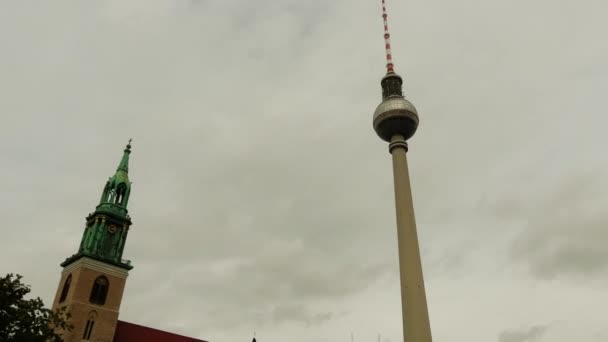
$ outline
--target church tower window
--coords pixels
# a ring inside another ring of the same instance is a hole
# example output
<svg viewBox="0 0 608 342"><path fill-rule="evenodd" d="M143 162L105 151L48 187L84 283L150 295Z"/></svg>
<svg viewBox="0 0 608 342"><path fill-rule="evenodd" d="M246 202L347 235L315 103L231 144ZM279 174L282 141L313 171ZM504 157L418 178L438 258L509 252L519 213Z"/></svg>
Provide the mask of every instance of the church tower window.
<svg viewBox="0 0 608 342"><path fill-rule="evenodd" d="M123 205L124 203L126 192L126 185L123 183L122 183L118 185L117 191L117 195L115 203L119 205Z"/></svg>
<svg viewBox="0 0 608 342"><path fill-rule="evenodd" d="M72 275L70 274L65 281L62 291L60 296L59 303L63 303L66 299L70 288L72 277Z"/></svg>
<svg viewBox="0 0 608 342"><path fill-rule="evenodd" d="M104 305L106 300L109 284L108 279L104 276L99 276L95 281L92 288L90 296L90 302L94 304Z"/></svg>
<svg viewBox="0 0 608 342"><path fill-rule="evenodd" d="M83 334L82 339L84 341L88 341L92 338L91 337L95 323L95 319L97 315L95 312L93 312L89 314Z"/></svg>
<svg viewBox="0 0 608 342"><path fill-rule="evenodd" d="M107 201L109 203L113 203L115 199L116 195L115 189L111 188L109 193Z"/></svg>

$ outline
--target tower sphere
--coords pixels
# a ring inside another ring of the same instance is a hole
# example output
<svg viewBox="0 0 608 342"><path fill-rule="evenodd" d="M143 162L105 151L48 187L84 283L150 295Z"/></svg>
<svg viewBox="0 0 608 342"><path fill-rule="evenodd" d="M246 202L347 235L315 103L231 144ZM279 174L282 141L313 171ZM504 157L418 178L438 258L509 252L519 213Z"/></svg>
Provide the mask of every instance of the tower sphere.
<svg viewBox="0 0 608 342"><path fill-rule="evenodd" d="M402 135L406 141L415 134L419 121L418 114L413 104L401 96L397 95L391 95L383 100L378 106L373 117L373 125L374 129L380 138L389 143L394 135Z"/></svg>

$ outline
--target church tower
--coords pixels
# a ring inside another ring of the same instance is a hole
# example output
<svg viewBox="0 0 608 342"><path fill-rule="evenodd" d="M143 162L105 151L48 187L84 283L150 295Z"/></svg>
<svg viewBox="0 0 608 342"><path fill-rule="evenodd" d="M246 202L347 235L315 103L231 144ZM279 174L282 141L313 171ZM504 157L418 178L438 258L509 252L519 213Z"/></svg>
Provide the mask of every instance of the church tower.
<svg viewBox="0 0 608 342"><path fill-rule="evenodd" d="M86 224L78 252L65 260L61 265L63 269L53 305L53 310L66 305L71 314L71 323L74 327L72 331L64 335L64 342L88 341L95 342L113 342L119 311L128 272L132 269L130 261L122 259L128 232L132 222L128 214L127 207L131 189L131 183L128 177L128 166L131 146L129 141L116 172L106 183L99 204L94 212L86 216Z"/></svg>

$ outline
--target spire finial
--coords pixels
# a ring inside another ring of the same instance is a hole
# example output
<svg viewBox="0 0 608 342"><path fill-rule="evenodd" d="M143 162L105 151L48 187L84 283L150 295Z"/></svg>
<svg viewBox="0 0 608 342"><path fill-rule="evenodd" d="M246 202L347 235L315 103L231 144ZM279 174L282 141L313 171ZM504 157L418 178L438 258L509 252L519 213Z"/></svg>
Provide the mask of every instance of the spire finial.
<svg viewBox="0 0 608 342"><path fill-rule="evenodd" d="M121 171L128 172L129 154L130 156L131 150L131 145L132 139L129 139L128 144L127 144L121 161L118 167L117 171Z"/></svg>
<svg viewBox="0 0 608 342"><path fill-rule="evenodd" d="M382 8L383 14L382 14L384 25L384 33L385 43L386 57L387 63L386 65L387 69L387 73L394 73L394 65L392 61L392 55L390 41L390 34L388 28L388 17L386 8L386 4L385 0L382 0Z"/></svg>

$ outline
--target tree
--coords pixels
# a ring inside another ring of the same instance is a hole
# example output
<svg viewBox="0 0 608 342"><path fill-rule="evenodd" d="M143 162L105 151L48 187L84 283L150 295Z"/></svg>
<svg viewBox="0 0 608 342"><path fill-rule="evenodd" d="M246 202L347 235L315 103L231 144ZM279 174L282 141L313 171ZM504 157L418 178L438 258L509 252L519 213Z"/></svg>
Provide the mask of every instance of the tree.
<svg viewBox="0 0 608 342"><path fill-rule="evenodd" d="M73 328L69 323L70 313L63 307L55 311L45 308L43 302L39 297L30 299L23 298L31 292L30 286L21 283L22 275L7 274L5 277L0 277L0 341L5 342L63 342L61 331L69 331Z"/></svg>

